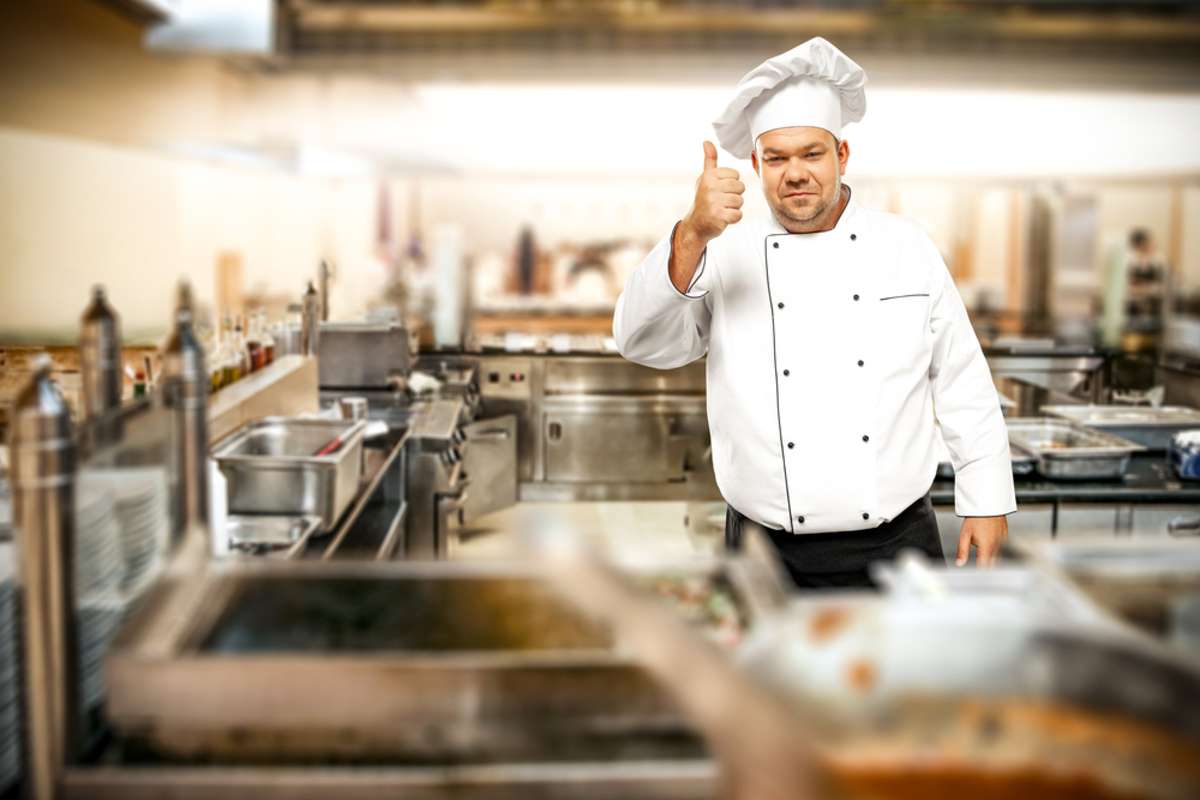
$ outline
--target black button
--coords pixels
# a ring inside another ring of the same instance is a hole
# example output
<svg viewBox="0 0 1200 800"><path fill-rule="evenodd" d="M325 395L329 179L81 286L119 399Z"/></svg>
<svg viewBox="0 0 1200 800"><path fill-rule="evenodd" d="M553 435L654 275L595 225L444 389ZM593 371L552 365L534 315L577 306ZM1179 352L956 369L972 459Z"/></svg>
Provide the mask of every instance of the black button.
<svg viewBox="0 0 1200 800"><path fill-rule="evenodd" d="M784 308L784 304L783 302L779 302L778 301L777 306L779 309L783 309Z"/></svg>
<svg viewBox="0 0 1200 800"><path fill-rule="evenodd" d="M785 377L790 375L790 371L791 370L785 369L783 370L783 374Z"/></svg>
<svg viewBox="0 0 1200 800"><path fill-rule="evenodd" d="M797 521L799 524L803 524L805 520L804 515L803 517L802 515L797 517Z"/></svg>
<svg viewBox="0 0 1200 800"><path fill-rule="evenodd" d="M852 233L850 236L850 238L852 241L857 239L856 234Z"/></svg>
<svg viewBox="0 0 1200 800"><path fill-rule="evenodd" d="M794 442L788 442L787 445L788 449L793 449L794 447Z"/></svg>
<svg viewBox="0 0 1200 800"><path fill-rule="evenodd" d="M869 514L865 512L861 515L864 520L868 520L869 518Z"/></svg>
<svg viewBox="0 0 1200 800"><path fill-rule="evenodd" d="M854 294L856 295L853 295L853 299L857 302L860 298L858 294Z"/></svg>
<svg viewBox="0 0 1200 800"><path fill-rule="evenodd" d="M857 364L859 367L863 367L864 365L864 361L862 360L858 360Z"/></svg>
<svg viewBox="0 0 1200 800"><path fill-rule="evenodd" d="M869 440L869 436L867 435L863 435L862 440L864 442L868 442Z"/></svg>
<svg viewBox="0 0 1200 800"><path fill-rule="evenodd" d="M780 246L778 242L774 242L773 245L774 248L779 248L779 246Z"/></svg>

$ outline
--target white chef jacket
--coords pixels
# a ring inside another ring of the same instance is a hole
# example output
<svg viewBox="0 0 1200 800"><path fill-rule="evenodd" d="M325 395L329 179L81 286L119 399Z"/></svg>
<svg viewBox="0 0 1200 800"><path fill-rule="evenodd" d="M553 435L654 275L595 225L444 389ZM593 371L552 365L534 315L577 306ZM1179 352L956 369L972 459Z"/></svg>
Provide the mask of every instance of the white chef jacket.
<svg viewBox="0 0 1200 800"><path fill-rule="evenodd" d="M707 355L707 403L715 476L726 502L746 516L766 526L799 534L874 528L890 520L928 491L937 471L936 436L943 436L955 469L956 513L962 516L994 516L1016 511L1007 432L991 375L961 299L937 249L915 223L895 215L858 207L852 197L832 231L790 235L773 216L730 226L708 246L686 295L672 285L668 272L672 235L663 238L630 276L614 312L614 335L620 353L631 361L661 369L676 368Z"/></svg>

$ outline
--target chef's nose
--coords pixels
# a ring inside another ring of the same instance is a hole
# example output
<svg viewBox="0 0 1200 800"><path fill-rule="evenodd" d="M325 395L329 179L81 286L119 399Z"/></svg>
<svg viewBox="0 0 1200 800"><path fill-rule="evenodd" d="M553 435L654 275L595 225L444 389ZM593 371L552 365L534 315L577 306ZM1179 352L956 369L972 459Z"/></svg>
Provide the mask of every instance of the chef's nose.
<svg viewBox="0 0 1200 800"><path fill-rule="evenodd" d="M810 176L808 169L801 159L795 158L789 160L785 173L785 178L789 184L802 184L808 181Z"/></svg>

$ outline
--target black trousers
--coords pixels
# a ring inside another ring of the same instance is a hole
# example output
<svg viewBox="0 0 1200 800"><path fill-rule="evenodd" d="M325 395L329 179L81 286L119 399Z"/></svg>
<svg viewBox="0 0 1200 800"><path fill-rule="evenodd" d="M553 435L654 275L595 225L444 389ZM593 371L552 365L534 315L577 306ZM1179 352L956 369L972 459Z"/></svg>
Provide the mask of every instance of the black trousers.
<svg viewBox="0 0 1200 800"><path fill-rule="evenodd" d="M876 588L867 569L875 561L895 559L901 551L911 549L920 552L937 564L944 563L944 555L935 515L930 497L927 493L887 523L872 529L816 534L795 534L765 528L769 539L797 587L803 589ZM747 522L746 517L732 507L727 507L725 534L727 549L740 549L743 525Z"/></svg>

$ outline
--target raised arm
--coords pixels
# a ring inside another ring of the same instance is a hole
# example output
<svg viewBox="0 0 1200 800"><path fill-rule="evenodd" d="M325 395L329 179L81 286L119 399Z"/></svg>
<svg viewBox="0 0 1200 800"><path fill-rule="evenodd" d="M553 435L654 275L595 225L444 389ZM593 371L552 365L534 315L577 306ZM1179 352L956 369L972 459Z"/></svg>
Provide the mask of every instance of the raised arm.
<svg viewBox="0 0 1200 800"><path fill-rule="evenodd" d="M707 351L711 309L708 299L707 280L711 274L709 243L723 232L727 226L740 221L743 187L735 170L718 167L716 148L707 140L704 144L704 168L698 180L694 202L689 212L649 254L631 275L617 303L614 319L614 335L618 349L625 358L648 366L666 369L680 366L700 358Z"/></svg>

